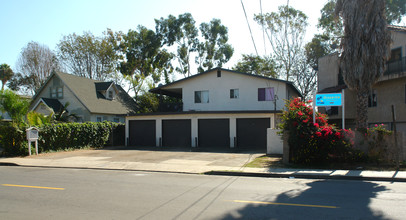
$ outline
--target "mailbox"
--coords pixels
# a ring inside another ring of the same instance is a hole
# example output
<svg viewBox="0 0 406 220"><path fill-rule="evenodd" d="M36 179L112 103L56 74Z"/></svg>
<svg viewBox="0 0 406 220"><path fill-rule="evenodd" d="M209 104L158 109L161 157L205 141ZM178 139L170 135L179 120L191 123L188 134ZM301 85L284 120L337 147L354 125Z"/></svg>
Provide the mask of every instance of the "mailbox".
<svg viewBox="0 0 406 220"><path fill-rule="evenodd" d="M30 154L31 156L31 142L35 142L35 148L37 156L38 154L38 139L39 131L38 129L34 127L31 127L26 130L27 137L28 143L29 156Z"/></svg>
<svg viewBox="0 0 406 220"><path fill-rule="evenodd" d="M33 127L31 127L26 130L27 134L27 140L30 141L34 141L38 140L38 133L39 133L37 128Z"/></svg>

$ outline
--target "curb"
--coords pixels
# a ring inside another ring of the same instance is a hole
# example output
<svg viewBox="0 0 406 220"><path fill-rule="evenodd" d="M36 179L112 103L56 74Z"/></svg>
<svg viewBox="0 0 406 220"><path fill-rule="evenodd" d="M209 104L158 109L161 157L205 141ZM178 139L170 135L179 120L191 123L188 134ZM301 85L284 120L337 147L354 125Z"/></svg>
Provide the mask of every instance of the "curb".
<svg viewBox="0 0 406 220"><path fill-rule="evenodd" d="M287 178L310 179L324 179L343 180L347 180L370 181L376 181L399 182L406 182L406 178L379 177L374 177L352 176L347 176L337 175L333 176L321 175L313 174L315 175L305 174L286 174L268 173L264 173L242 172L238 172L218 171L210 171L203 174L207 175L211 175L234 176L254 177L277 178Z"/></svg>

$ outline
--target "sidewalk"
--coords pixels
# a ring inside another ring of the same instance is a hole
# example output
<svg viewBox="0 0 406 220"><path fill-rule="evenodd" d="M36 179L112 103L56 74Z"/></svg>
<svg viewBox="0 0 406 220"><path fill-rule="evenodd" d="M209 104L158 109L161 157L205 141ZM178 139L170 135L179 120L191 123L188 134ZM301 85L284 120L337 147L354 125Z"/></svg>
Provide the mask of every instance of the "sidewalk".
<svg viewBox="0 0 406 220"><path fill-rule="evenodd" d="M367 180L383 181L406 182L406 171L376 171L354 170L330 170L308 169L266 168L249 168L243 166L262 154L238 153L220 153L198 152L172 151L158 151L127 149L107 148L100 150L83 150L68 152L49 153L24 157L4 158L0 158L0 165L12 165L32 167L69 168L92 169L115 170L124 170L179 173L219 175L269 177L288 178L334 179Z"/></svg>

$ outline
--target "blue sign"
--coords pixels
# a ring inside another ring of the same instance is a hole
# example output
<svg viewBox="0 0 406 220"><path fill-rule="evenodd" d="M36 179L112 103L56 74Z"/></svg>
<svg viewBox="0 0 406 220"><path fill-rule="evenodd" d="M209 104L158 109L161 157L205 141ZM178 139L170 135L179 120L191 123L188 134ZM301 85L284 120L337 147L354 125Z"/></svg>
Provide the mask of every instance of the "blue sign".
<svg viewBox="0 0 406 220"><path fill-rule="evenodd" d="M342 94L340 93L327 93L323 94L316 94L316 101L315 99L316 106L342 106Z"/></svg>

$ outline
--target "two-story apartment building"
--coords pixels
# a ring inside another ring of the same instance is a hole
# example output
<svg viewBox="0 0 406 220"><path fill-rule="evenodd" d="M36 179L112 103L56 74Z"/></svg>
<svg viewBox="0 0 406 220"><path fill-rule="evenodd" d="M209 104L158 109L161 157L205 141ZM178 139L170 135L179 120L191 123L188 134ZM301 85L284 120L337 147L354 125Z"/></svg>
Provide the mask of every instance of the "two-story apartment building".
<svg viewBox="0 0 406 220"><path fill-rule="evenodd" d="M368 118L370 126L377 124L385 124L388 129L394 129L391 106L395 106L396 116L396 124L397 130L406 133L406 60L405 56L406 52L406 27L396 26L388 26L392 34L391 57L387 64L387 69L384 74L372 88L369 98ZM351 128L355 127L356 109L356 97L355 92L347 88L341 75L338 63L338 54L332 54L319 59L318 88L318 93L340 93L344 88L345 92L345 123L347 128ZM337 125L341 126L342 107L332 107L325 109L329 115L330 120L335 121Z"/></svg>
<svg viewBox="0 0 406 220"><path fill-rule="evenodd" d="M267 143L267 128L276 128L277 113L281 113L284 106L284 100L300 96L300 93L291 82L219 68L211 70L149 90L153 93L181 98L182 104L178 112L164 112L144 114L134 114L126 117L126 133L127 145L134 146L189 147L193 149L201 148L211 150L228 150L232 149L245 150L256 150L265 151Z"/></svg>

